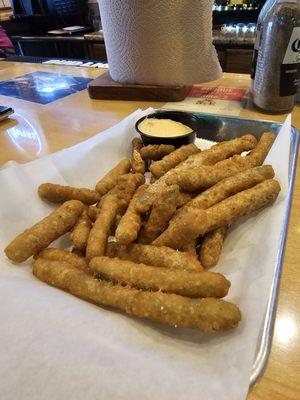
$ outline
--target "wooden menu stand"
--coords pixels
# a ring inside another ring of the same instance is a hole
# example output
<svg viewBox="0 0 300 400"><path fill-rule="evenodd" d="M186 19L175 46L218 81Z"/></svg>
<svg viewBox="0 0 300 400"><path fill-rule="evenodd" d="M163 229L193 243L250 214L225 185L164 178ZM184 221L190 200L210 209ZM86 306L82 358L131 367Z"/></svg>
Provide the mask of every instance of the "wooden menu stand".
<svg viewBox="0 0 300 400"><path fill-rule="evenodd" d="M184 100L191 88L191 86L168 86L150 85L128 84L122 84L115 81L110 77L109 72L106 73L95 79L89 83L88 88L89 95L92 99L113 100L128 100L151 101L180 101Z"/></svg>

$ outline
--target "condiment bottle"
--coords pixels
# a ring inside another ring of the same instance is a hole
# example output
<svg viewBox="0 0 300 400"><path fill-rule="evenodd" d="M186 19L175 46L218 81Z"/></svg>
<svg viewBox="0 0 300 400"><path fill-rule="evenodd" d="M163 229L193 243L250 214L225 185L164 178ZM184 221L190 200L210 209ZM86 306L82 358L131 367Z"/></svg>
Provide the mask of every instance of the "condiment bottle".
<svg viewBox="0 0 300 400"><path fill-rule="evenodd" d="M258 52L261 36L261 30L262 24L264 20L267 15L278 2L280 0L267 0L263 6L259 14L256 27L256 39L255 41L253 55L251 69L251 87L250 85L251 92L253 92L254 80L256 71Z"/></svg>
<svg viewBox="0 0 300 400"><path fill-rule="evenodd" d="M261 110L272 113L284 113L292 110L295 102L295 96L300 80L300 0L279 0L269 13L268 12L261 24L261 38L258 53L257 64L254 82L253 97L254 105Z"/></svg>

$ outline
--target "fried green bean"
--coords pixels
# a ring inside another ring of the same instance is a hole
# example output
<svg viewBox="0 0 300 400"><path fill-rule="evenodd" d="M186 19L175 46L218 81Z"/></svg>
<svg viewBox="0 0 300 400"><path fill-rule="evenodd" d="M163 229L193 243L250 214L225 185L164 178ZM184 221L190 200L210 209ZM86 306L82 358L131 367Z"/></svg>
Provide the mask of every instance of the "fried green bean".
<svg viewBox="0 0 300 400"><path fill-rule="evenodd" d="M39 186L38 191L39 196L43 199L56 203L63 203L69 200L78 200L82 202L87 205L91 205L96 203L100 200L100 196L97 191L86 188L79 188L50 183L44 183Z"/></svg>
<svg viewBox="0 0 300 400"><path fill-rule="evenodd" d="M149 292L126 287L95 279L86 273L64 262L52 261L43 259L39 259L34 261L32 268L33 274L42 281L48 284L66 291L78 297L96 304L116 308L136 317L145 318L177 327L181 327L198 329L202 331L225 331L235 328L238 324L241 318L241 314L237 306L233 304L220 299L211 298L197 299L192 299L177 295L158 292Z"/></svg>
<svg viewBox="0 0 300 400"><path fill-rule="evenodd" d="M230 287L230 283L222 274L211 272L194 272L182 270L172 270L168 268L159 268L142 264L138 264L131 261L123 260L117 258L101 257L96 257L91 260L89 264L89 270L97 274L104 278L123 285L128 285L140 289L157 291L161 291L167 293L172 293L192 298L211 297L220 298L226 296Z"/></svg>
<svg viewBox="0 0 300 400"><path fill-rule="evenodd" d="M131 167L131 162L127 159L123 159L100 180L98 182L96 185L96 191L102 196L104 195L112 189L117 183L118 177L129 172Z"/></svg>
<svg viewBox="0 0 300 400"><path fill-rule="evenodd" d="M181 249L183 246L199 236L223 226L229 225L238 219L272 203L275 201L280 191L280 185L276 180L268 179L251 188L238 193L218 203L206 210L191 208L180 218L176 219L152 244L156 246L167 246L176 249Z"/></svg>
<svg viewBox="0 0 300 400"><path fill-rule="evenodd" d="M117 196L112 195L106 197L97 215L97 218L90 232L87 244L86 250L86 254L87 260L97 256L101 256L105 254L106 247L108 238L113 224L119 208L119 201Z"/></svg>
<svg viewBox="0 0 300 400"><path fill-rule="evenodd" d="M64 203L46 217L16 237L4 250L7 257L14 262L22 262L26 260L30 257L37 254L55 240L73 228L85 208L84 204L77 200L71 200Z"/></svg>
<svg viewBox="0 0 300 400"><path fill-rule="evenodd" d="M73 243L75 247L79 249L80 251L85 252L90 232L92 227L92 223L89 217L88 212L87 210L84 210L73 229L70 236Z"/></svg>
<svg viewBox="0 0 300 400"><path fill-rule="evenodd" d="M204 268L209 268L214 267L218 263L221 253L223 245L224 240L228 230L228 226L223 226L207 233L203 237L199 252L199 258Z"/></svg>
<svg viewBox="0 0 300 400"><path fill-rule="evenodd" d="M203 269L197 257L189 253L179 251L166 247L158 247L136 243L126 246L112 242L108 244L106 254L110 257L117 257L122 259L159 267L164 267L173 269L201 272Z"/></svg>
<svg viewBox="0 0 300 400"><path fill-rule="evenodd" d="M56 248L48 248L43 250L38 254L38 255L34 257L35 259L40 258L41 258L54 261L63 261L68 263L78 268L85 270L88 268L88 261L83 257L75 253L67 251L62 249Z"/></svg>

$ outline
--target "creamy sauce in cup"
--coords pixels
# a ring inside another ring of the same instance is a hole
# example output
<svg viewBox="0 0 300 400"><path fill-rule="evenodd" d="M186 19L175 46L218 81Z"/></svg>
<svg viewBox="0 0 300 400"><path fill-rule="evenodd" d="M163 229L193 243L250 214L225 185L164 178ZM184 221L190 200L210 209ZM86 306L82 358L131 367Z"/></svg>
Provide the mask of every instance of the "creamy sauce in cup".
<svg viewBox="0 0 300 400"><path fill-rule="evenodd" d="M146 118L137 126L141 132L150 136L159 137L175 137L185 135L192 132L191 128L181 123L170 119L166 119Z"/></svg>

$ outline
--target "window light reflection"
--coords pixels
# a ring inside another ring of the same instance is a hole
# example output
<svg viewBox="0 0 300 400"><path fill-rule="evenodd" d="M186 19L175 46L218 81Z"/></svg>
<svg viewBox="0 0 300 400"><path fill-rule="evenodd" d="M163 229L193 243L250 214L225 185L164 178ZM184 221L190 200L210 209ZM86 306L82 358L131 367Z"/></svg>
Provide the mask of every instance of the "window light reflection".
<svg viewBox="0 0 300 400"><path fill-rule="evenodd" d="M18 123L10 128L6 129L7 134L16 147L22 152L29 152L24 145L25 140L28 144L28 141L34 144L34 151L36 155L40 154L42 150L42 143L38 133L31 123L25 118L15 113L14 116L18 118Z"/></svg>
<svg viewBox="0 0 300 400"><path fill-rule="evenodd" d="M297 332L299 329L299 325L295 319L288 315L284 315L282 316L278 316L276 321L275 332L275 337L277 341L284 345L288 344L290 341L294 339L297 334Z"/></svg>
<svg viewBox="0 0 300 400"><path fill-rule="evenodd" d="M68 89L69 87L69 85L65 82L56 82L53 86L49 85L49 83L44 84L38 84L36 88L37 91L43 93L50 93L54 92L59 89Z"/></svg>

